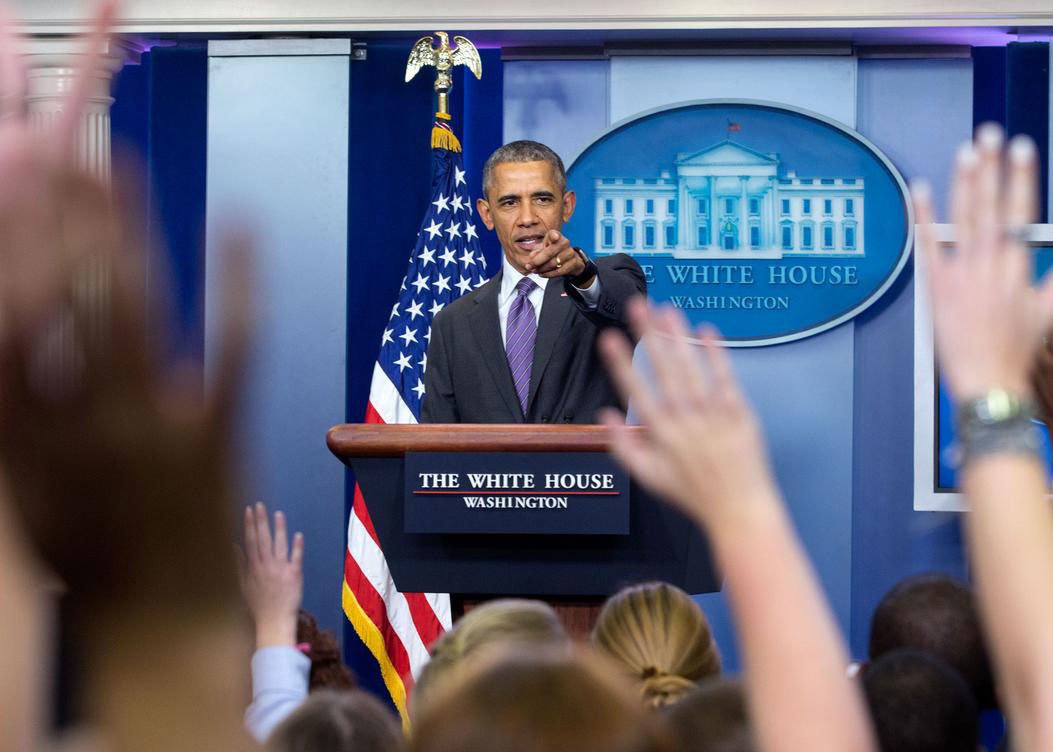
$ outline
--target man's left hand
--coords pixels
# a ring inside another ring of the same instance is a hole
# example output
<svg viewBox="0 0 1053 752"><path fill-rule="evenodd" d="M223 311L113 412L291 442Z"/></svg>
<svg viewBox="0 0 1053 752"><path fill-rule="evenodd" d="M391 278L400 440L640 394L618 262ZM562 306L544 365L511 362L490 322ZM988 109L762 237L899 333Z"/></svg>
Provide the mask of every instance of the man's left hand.
<svg viewBox="0 0 1053 752"><path fill-rule="evenodd" d="M572 247L568 239L556 230L551 230L546 234L544 245L532 253L527 263L527 270L546 278L552 278L564 276L574 278L580 276L585 270L585 265L580 256Z"/></svg>

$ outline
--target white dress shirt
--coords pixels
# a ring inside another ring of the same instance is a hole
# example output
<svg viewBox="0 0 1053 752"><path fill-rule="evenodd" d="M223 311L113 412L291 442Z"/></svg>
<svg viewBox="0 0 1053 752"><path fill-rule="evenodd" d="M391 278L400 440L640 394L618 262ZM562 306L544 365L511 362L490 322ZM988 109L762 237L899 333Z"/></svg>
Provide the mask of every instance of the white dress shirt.
<svg viewBox="0 0 1053 752"><path fill-rule="evenodd" d="M507 322L510 309L517 295L516 287L522 278L526 276L533 280L537 285L528 296L529 301L534 309L535 322L539 321L546 286L551 280L535 274L523 275L513 267L506 257L502 256L502 263L503 271L498 300L498 311L502 340L506 342ZM588 289L574 288L580 292L589 310L596 310L600 293L600 283L598 275Z"/></svg>

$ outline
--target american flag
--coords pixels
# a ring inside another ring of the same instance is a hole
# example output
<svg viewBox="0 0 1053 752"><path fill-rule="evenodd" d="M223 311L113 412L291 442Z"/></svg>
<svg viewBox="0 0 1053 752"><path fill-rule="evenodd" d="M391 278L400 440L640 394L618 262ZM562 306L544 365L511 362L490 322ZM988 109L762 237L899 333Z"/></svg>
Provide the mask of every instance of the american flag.
<svg viewBox="0 0 1053 752"><path fill-rule="evenodd" d="M487 281L485 263L480 246L459 145L447 123L437 119L433 133L433 196L422 222L399 293L382 336L379 356L373 370L366 423L418 423L425 390L424 379L432 319L444 306ZM356 483L349 525L343 589L343 609L358 635L377 660L385 685L405 724L407 719L406 699L415 676L428 658L428 646L452 624L449 594L400 593L395 586L361 492Z"/></svg>

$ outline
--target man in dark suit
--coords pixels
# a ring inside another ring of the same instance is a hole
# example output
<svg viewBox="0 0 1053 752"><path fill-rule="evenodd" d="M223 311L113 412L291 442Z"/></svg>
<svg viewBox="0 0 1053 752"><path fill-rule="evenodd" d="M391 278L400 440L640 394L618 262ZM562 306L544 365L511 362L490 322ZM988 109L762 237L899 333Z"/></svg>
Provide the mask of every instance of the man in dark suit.
<svg viewBox="0 0 1053 752"><path fill-rule="evenodd" d="M517 141L499 148L488 160L483 171L483 197L477 200L477 210L487 228L496 231L504 252L502 270L484 285L446 307L434 318L428 352L421 422L440 423L596 423L600 408L621 404L595 351L596 336L604 328L626 326L625 304L632 296L646 293L646 281L638 264L630 256L619 254L592 261L582 249L573 246L560 231L575 209L575 192L566 189L566 173L561 159L549 148L533 141Z"/></svg>

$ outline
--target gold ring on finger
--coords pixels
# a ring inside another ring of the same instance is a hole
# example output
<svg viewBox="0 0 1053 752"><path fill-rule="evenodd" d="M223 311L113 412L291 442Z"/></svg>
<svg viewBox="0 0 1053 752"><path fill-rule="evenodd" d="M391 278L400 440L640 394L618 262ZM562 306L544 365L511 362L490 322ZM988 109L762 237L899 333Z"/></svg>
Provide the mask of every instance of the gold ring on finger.
<svg viewBox="0 0 1053 752"><path fill-rule="evenodd" d="M557 268L561 268L562 263L560 258L558 254L555 257L555 264Z"/></svg>

